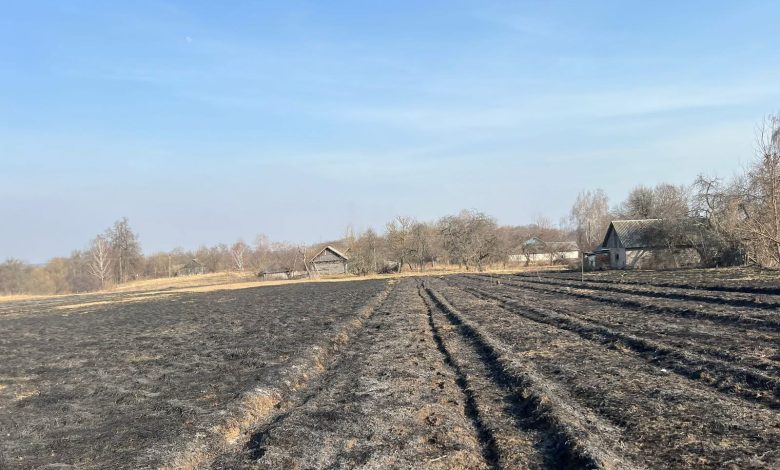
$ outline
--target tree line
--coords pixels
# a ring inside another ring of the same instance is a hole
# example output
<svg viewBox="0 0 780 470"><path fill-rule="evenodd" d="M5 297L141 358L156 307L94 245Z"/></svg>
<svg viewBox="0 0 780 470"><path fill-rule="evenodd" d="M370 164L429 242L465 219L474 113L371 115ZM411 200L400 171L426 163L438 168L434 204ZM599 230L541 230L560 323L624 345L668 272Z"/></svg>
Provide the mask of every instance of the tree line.
<svg viewBox="0 0 780 470"><path fill-rule="evenodd" d="M555 226L544 219L525 226L500 226L492 216L476 210L465 210L432 222L420 221L412 217L399 216L387 223L381 233L369 228L359 233L348 227L343 238L308 246L272 241L265 235L258 235L251 244L239 239L234 243L203 246L195 250L177 249L148 255L142 253L139 236L131 227L127 218L122 218L89 242L86 249L74 251L69 257L56 257L40 267L11 258L0 265L0 294L54 294L92 291L138 279L150 279L176 276L181 268L194 260L208 273L227 272L288 272L305 270L304 262L309 260L324 246L333 245L347 252L350 259L349 268L352 273L360 275L408 270L420 270L440 266L458 266L464 269L481 269L490 264L507 263L509 255L522 249L523 243L533 236L553 241L570 237L566 229Z"/></svg>
<svg viewBox="0 0 780 470"><path fill-rule="evenodd" d="M480 270L489 265L504 265L525 255L526 264L530 261L528 239L539 239L543 248L557 246L546 242L574 241L581 252L591 251L601 243L610 221L620 219L661 219L665 221L657 238L670 248L682 245L695 247L704 265L715 266L750 263L766 267L780 267L780 119L779 115L767 117L759 127L756 140L757 155L744 172L729 180L702 175L689 185L658 184L652 187L641 185L634 187L623 201L611 206L606 192L600 189L579 192L567 218L556 224L541 216L532 224L520 226L501 226L491 215L475 210L467 210L432 221L421 221L409 216L399 216L387 223L381 232L370 229L358 232L348 228L344 238L310 246L273 242L265 235L258 235L252 243L242 241L189 250L178 248L171 251L147 255L142 253L138 235L124 217L90 241L85 249L75 251L68 257L53 258L42 266L34 266L12 258L0 264L0 294L48 294L92 291L136 279L148 279L176 276L181 267L195 259L205 272L279 272L305 270L304 263L328 243L345 250L350 258L349 269L357 275L406 270L422 270L443 266L455 266L469 270ZM554 248L549 248L553 260Z"/></svg>

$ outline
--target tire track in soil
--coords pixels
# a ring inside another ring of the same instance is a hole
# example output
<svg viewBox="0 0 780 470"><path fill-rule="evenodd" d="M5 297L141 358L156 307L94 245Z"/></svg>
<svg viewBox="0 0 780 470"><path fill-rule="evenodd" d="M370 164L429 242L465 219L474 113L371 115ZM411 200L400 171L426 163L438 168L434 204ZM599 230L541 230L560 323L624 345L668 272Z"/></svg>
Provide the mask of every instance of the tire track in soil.
<svg viewBox="0 0 780 470"><path fill-rule="evenodd" d="M467 287L462 289L478 298L495 302L497 306L512 314L521 316L536 322L550 325L577 334L582 338L611 348L618 342L655 367L671 370L683 377L703 383L719 391L733 394L742 398L766 405L772 409L780 409L780 380L756 371L736 366L720 360L710 359L655 341L616 331L601 325L575 318L571 315L553 310L539 308L503 295L497 295L481 290Z"/></svg>
<svg viewBox="0 0 780 470"><path fill-rule="evenodd" d="M368 301L366 305L329 340L326 347L315 347L312 353L300 359L290 367L286 377L280 386L258 389L243 395L233 411L227 413L228 417L212 428L207 435L201 435L185 445L183 450L171 457L161 468L165 470L205 468L211 466L222 456L228 453L240 442L240 438L258 423L266 420L275 414L275 410L284 409L287 402L299 391L303 389L326 370L325 364L333 360L334 356L345 347L354 335L385 301L395 288L396 281L391 280L385 289Z"/></svg>
<svg viewBox="0 0 780 470"><path fill-rule="evenodd" d="M223 455L210 467L215 469L258 468L417 468L423 463L425 468L485 469L494 467L480 457L480 432L472 427L472 422L466 415L469 407L467 399L456 385L457 378L441 358L427 320L425 305L416 293L417 285L413 279L401 281L363 328L317 380L284 403L272 419L254 429L242 451Z"/></svg>
<svg viewBox="0 0 780 470"><path fill-rule="evenodd" d="M424 284L422 288L430 301L432 319L439 315L447 319L459 334L460 339L474 350L482 367L486 368L494 384L503 390L509 406L505 410L515 421L519 432L536 434L535 448L541 461L532 461L522 466L505 466L508 468L595 469L642 468L622 456L615 449L621 447L618 429L586 411L574 409L563 391L558 389L533 370L531 366L510 359L512 355L509 350L457 310L438 292ZM467 362L459 364L462 370L467 367ZM475 402L479 403L479 396L475 395Z"/></svg>

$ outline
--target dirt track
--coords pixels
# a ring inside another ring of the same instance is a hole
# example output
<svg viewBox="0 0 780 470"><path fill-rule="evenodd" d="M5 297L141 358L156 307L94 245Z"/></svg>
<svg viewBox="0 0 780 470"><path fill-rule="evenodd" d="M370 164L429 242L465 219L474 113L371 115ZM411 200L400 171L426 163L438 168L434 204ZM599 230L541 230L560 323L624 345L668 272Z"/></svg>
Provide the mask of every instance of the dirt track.
<svg viewBox="0 0 780 470"><path fill-rule="evenodd" d="M780 299L769 282L710 289L701 281L686 283L680 273L672 280L655 279L653 283L593 276L585 284L566 274L511 276L464 275L322 285L281 286L222 293L186 295L54 314L50 309L23 304L24 312L0 315L0 326L11 334L0 339L0 431L2 436L0 467L33 468L54 464L84 468L194 467L201 468L774 468L780 465L780 318L777 311Z"/></svg>

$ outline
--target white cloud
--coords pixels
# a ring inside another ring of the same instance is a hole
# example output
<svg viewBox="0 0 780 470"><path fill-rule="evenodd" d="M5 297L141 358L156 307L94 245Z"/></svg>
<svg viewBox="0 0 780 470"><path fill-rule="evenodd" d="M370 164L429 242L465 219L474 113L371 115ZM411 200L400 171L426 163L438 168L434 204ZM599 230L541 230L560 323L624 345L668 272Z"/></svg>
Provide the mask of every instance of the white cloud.
<svg viewBox="0 0 780 470"><path fill-rule="evenodd" d="M731 86L673 86L603 91L591 91L514 97L501 104L472 105L465 107L456 105L426 106L365 106L340 108L334 105L332 115L344 119L381 124L427 132L449 132L489 130L520 130L530 125L535 126L544 121L554 121L622 118L698 109L731 107L771 100L780 96L776 86L759 83L742 83ZM495 100L485 98L486 104Z"/></svg>

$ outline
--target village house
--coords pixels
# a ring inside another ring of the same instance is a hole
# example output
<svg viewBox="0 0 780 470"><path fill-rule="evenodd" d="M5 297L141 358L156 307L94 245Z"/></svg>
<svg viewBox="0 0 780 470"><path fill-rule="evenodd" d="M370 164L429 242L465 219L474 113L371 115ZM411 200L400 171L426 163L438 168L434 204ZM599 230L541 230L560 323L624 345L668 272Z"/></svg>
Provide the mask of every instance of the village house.
<svg viewBox="0 0 780 470"><path fill-rule="evenodd" d="M547 264L552 265L558 263L565 263L579 258L579 252L576 242L572 241L544 241L537 237L533 237L522 244L521 253L515 254L510 254L508 258L510 262L521 262L527 265L532 264Z"/></svg>
<svg viewBox="0 0 780 470"><path fill-rule="evenodd" d="M309 261L309 265L312 275L321 275L325 276L329 275L348 274L348 262L349 258L344 254L332 246L328 245L319 252Z"/></svg>
<svg viewBox="0 0 780 470"><path fill-rule="evenodd" d="M590 270L607 269L620 269L646 267L652 264L656 267L679 267L683 265L697 265L700 259L693 245L695 239L700 238L696 232L701 229L691 220L672 221L663 219L643 219L641 220L617 220L610 223L602 243L595 251L585 254L585 268Z"/></svg>

